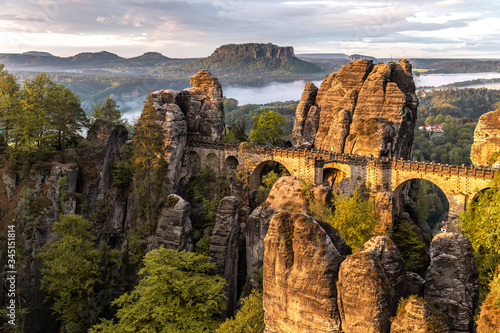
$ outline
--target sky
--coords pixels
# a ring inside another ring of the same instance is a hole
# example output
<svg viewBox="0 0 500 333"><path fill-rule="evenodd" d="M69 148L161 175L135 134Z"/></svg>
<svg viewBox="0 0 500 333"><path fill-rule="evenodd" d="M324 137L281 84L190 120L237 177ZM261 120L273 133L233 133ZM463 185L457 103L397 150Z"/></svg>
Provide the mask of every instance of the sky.
<svg viewBox="0 0 500 333"><path fill-rule="evenodd" d="M69 56L82 52L98 52L104 50L115 53L123 57L134 57L150 51L159 52L168 57L184 58L209 56L219 45L254 42L261 43L272 43L282 46L293 46L296 54L305 53L357 53L383 58L419 57L500 58L500 0L401 0L397 1L377 0L366 1L286 0L215 0L211 1L201 0L171 1L165 0L2 0L0 15L0 53L19 53L27 51L46 51L58 56Z"/></svg>

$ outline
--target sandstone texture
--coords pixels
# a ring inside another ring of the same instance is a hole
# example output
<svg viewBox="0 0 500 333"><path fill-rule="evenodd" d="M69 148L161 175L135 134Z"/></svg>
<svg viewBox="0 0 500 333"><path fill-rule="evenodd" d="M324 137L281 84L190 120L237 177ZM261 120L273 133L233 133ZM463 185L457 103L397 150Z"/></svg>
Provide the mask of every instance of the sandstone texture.
<svg viewBox="0 0 500 333"><path fill-rule="evenodd" d="M271 221L265 240L264 272L263 281L264 292L263 301L265 312L266 332L292 333L297 332L308 333L335 332L339 330L341 323L337 306L336 282L339 266L345 258L334 245L329 236L319 224L306 214L292 214L285 212L275 215Z"/></svg>
<svg viewBox="0 0 500 333"><path fill-rule="evenodd" d="M493 154L500 151L500 109L484 114L480 118L474 132L474 141L471 150L471 160L474 165L481 166L479 165L486 166L491 165L490 159ZM494 164L498 165L500 162L497 160Z"/></svg>
<svg viewBox="0 0 500 333"><path fill-rule="evenodd" d="M2 181L5 187L7 198L10 201L12 198L16 189L16 176L12 177L6 172L2 172Z"/></svg>
<svg viewBox="0 0 500 333"><path fill-rule="evenodd" d="M225 288L227 308L222 312L222 317L225 318L234 314L238 297L237 290L238 279L239 243L240 224L238 210L240 202L237 197L231 196L223 198L220 202L217 213L215 225L210 244L209 255L210 261L214 262L216 266L216 273L225 278L227 285Z"/></svg>
<svg viewBox="0 0 500 333"><path fill-rule="evenodd" d="M177 193L179 189L179 182L188 172L185 166L186 162L184 151L188 139L193 139L211 142L221 140L225 134L222 87L218 79L205 69L190 77L191 89L178 92L171 90L160 90L152 93L151 97L157 113L159 123L163 129L165 137L164 141L165 157L168 163L168 176L172 190Z"/></svg>
<svg viewBox="0 0 500 333"><path fill-rule="evenodd" d="M431 307L425 299L415 296L411 296L401 304L401 308L398 312L397 316L393 319L391 326L391 333L424 333L431 332L448 333L449 331L442 317L433 313Z"/></svg>
<svg viewBox="0 0 500 333"><path fill-rule="evenodd" d="M295 120L293 130L293 134L296 146L300 148L310 148L314 145L314 140L319 124L319 110L316 104L316 98L318 89L312 82L307 82L303 92L298 107L297 105Z"/></svg>
<svg viewBox="0 0 500 333"><path fill-rule="evenodd" d="M380 236L371 239L360 248L357 252L347 258L341 265L337 284L338 290L338 301L342 324L342 330L346 332L389 332L391 316L395 313L398 300L406 292L405 267L404 262L393 242L388 237Z"/></svg>
<svg viewBox="0 0 500 333"><path fill-rule="evenodd" d="M247 272L248 274L262 263L264 252L264 238L268 230L271 218L277 213L286 211L298 213L306 213L308 209L308 203L301 189L301 182L292 176L282 176L272 187L267 200L254 210L247 219L245 229L246 250ZM328 188L322 185L312 188L313 196L318 199L325 200L329 192ZM336 242L343 243L347 246L342 238Z"/></svg>
<svg viewBox="0 0 500 333"><path fill-rule="evenodd" d="M333 152L404 158L410 158L413 141L413 130L416 122L418 101L412 76L410 63L405 59L385 64L374 65L372 60L360 59L345 65L336 73L331 74L325 78L316 94L314 101L314 88L308 83L297 108L293 134L298 147L313 147ZM311 133L318 113L319 119L316 134ZM311 125L306 132L307 119Z"/></svg>
<svg viewBox="0 0 500 333"><path fill-rule="evenodd" d="M187 125L186 118L179 106L175 102L178 92L171 90L161 90L151 94L154 106L157 112L160 123L163 129L165 138L164 142L165 158L168 164L168 177L174 190L176 190L180 176L179 176L183 156L183 152L187 142Z"/></svg>
<svg viewBox="0 0 500 333"><path fill-rule="evenodd" d="M223 105L223 97L222 88L219 80L215 77L207 70L202 70L191 77L190 83L192 86L191 90L182 91L177 95L176 102L186 117L188 138L200 139L210 141L217 141L221 140L225 133L225 129Z"/></svg>
<svg viewBox="0 0 500 333"><path fill-rule="evenodd" d="M191 211L191 207L189 203L181 197L174 194L171 194L167 199L165 204L160 213L155 234L155 240L158 246L162 245L166 248L170 249L179 250L193 251L192 228L192 223L189 217Z"/></svg>
<svg viewBox="0 0 500 333"><path fill-rule="evenodd" d="M454 233L441 233L434 237L431 243L430 252L431 262L427 271L425 289L425 298L448 318L450 332L457 333L468 332L472 332L473 324L473 317L477 302L479 290L478 271L473 256L473 250L470 242L468 238L462 235Z"/></svg>

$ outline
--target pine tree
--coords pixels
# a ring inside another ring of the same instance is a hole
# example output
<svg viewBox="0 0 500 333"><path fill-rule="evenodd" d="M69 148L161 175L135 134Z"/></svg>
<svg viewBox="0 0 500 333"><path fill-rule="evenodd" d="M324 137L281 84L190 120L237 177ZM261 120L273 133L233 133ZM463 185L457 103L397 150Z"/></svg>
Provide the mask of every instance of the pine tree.
<svg viewBox="0 0 500 333"><path fill-rule="evenodd" d="M93 123L96 120L102 120L110 122L116 125L126 125L127 121L122 117L122 113L119 109L117 102L108 96L104 102L99 101L93 106L93 110L90 116Z"/></svg>
<svg viewBox="0 0 500 333"><path fill-rule="evenodd" d="M139 187L137 192L142 209L142 214L151 229L153 226L153 211L155 199L161 196L160 193L165 186L165 182L164 175L166 175L166 164L164 148L163 146L164 134L158 118L150 95L149 94L144 104L143 110L137 124L133 139L134 152L132 160L136 173L136 179Z"/></svg>
<svg viewBox="0 0 500 333"><path fill-rule="evenodd" d="M20 87L16 81L16 77L12 74L3 69L3 65L0 64L0 131L2 131L5 144L9 144L13 134L11 131L15 120L15 116L19 114L21 110L20 99L19 101Z"/></svg>

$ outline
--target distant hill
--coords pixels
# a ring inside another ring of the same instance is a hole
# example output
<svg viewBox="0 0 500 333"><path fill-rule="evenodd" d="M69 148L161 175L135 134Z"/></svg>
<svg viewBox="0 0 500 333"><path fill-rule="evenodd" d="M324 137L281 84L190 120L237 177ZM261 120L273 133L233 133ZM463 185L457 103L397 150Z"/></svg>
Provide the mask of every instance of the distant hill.
<svg viewBox="0 0 500 333"><path fill-rule="evenodd" d="M294 52L293 47L282 47L269 43L265 44L257 43L248 43L246 44L232 44L224 45L218 48L208 57L199 59L176 70L178 72L195 72L202 69L208 69L215 75L242 75L275 74L280 73L285 74L310 74L324 71L320 67L312 63L296 58Z"/></svg>
<svg viewBox="0 0 500 333"><path fill-rule="evenodd" d="M158 67L180 67L196 59L174 59L166 57L159 53L155 52L148 52L140 56L131 58L124 58L112 53L106 51L96 52L87 52L81 53L68 57L58 57L46 52L30 51L20 54L0 54L0 63L4 64L14 70L54 70L63 71L67 69L100 69L111 68L130 69L139 68L152 70Z"/></svg>
<svg viewBox="0 0 500 333"><path fill-rule="evenodd" d="M500 59L470 59L448 58L418 58L409 60L412 64L414 69L422 69L429 70L425 73L473 73L496 72L500 72Z"/></svg>

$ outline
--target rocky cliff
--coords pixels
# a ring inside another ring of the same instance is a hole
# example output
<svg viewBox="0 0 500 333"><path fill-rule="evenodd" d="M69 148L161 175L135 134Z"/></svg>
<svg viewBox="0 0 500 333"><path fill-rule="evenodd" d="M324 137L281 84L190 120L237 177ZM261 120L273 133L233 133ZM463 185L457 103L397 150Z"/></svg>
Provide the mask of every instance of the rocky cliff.
<svg viewBox="0 0 500 333"><path fill-rule="evenodd" d="M208 141L220 141L225 134L225 130L222 89L219 80L206 70L202 70L191 77L191 89L178 92L171 90L162 90L151 93L151 97L155 106L160 123L164 130L165 138L164 142L165 156L168 163L168 176L173 191L177 191L180 179L189 172L183 168L184 149L188 139Z"/></svg>
<svg viewBox="0 0 500 333"><path fill-rule="evenodd" d="M330 237L320 225L309 216L302 214L292 214L285 212L275 215L271 220L268 233L265 238L264 273L263 279L266 332L305 332L317 333L339 331L341 324L340 317L337 305L337 289L335 284L340 266L346 253L341 253L342 249L336 247Z"/></svg>
<svg viewBox="0 0 500 333"><path fill-rule="evenodd" d="M494 154L500 152L500 109L484 114L480 118L474 132L474 141L471 150L471 160L474 165L481 166L479 165L486 166L493 164L498 166L500 162L500 156L494 157L494 161L490 161Z"/></svg>
<svg viewBox="0 0 500 333"><path fill-rule="evenodd" d="M413 130L415 125L418 102L411 70L411 64L405 59L385 64L374 65L372 60L361 59L344 66L338 71L326 77L318 90L310 83L307 84L297 109L293 133L297 146L305 148L313 147L334 152L381 156L410 158L413 141Z"/></svg>

